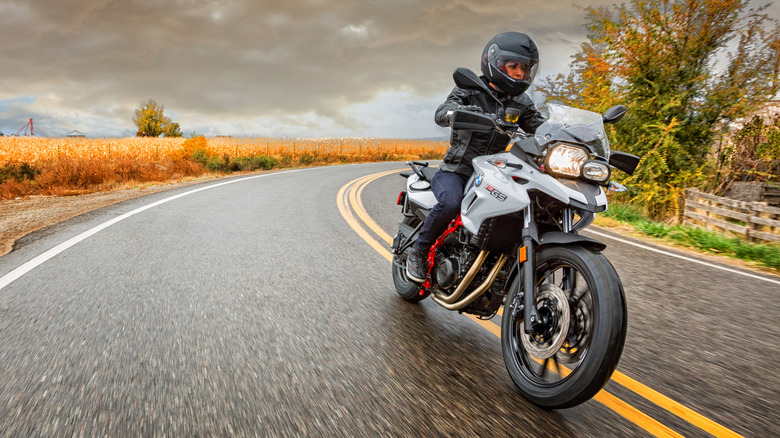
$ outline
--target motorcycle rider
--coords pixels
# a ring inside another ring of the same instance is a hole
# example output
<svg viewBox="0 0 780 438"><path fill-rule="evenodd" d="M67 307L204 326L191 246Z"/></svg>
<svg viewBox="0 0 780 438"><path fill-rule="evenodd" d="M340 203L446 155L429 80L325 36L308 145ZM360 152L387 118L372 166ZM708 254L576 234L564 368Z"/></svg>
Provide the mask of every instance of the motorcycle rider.
<svg viewBox="0 0 780 438"><path fill-rule="evenodd" d="M507 109L512 108L519 110L519 125L526 133L534 133L544 120L528 95L524 93L533 81L538 67L539 57L537 46L527 34L516 32L506 32L495 35L484 48L481 61L482 80L492 89L490 94L478 90L462 89L456 86L435 112L435 122L441 126L449 126L449 111L461 109L494 114L503 118ZM425 281L428 271L428 251L435 241L446 229L448 225L459 213L465 185L473 170L472 159L478 156L498 153L506 148L509 137L496 131L486 133L463 130L452 130L449 147L438 171L431 180L431 187L438 202L427 217L407 260L407 278L420 283Z"/></svg>

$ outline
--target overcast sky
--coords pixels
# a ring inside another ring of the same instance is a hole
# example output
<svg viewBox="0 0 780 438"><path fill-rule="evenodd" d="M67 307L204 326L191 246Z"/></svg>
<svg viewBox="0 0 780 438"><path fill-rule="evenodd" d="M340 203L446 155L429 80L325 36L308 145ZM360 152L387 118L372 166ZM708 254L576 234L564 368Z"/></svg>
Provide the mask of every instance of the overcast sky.
<svg viewBox="0 0 780 438"><path fill-rule="evenodd" d="M255 0L0 0L0 132L13 134L33 117L36 136L58 137L77 129L89 137L121 137L134 135L133 110L152 97L187 134L282 137L434 137L448 134L433 123L433 113L452 88L451 71L461 66L479 70L478 60L485 43L496 33L511 30L529 33L539 45L542 61L537 79L567 71L571 58L585 38L585 12L569 0L326 0L259 1ZM588 6L612 5L616 0L577 0L576 4ZM778 6L773 6L769 14L778 19Z"/></svg>

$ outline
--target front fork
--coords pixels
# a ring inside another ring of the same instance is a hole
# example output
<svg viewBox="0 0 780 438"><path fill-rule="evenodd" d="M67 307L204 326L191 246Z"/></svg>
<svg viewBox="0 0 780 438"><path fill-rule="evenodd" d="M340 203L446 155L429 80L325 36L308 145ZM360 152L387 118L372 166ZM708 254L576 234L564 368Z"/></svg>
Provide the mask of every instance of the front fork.
<svg viewBox="0 0 780 438"><path fill-rule="evenodd" d="M535 332L538 327L542 322L539 316L536 306L536 278L535 251L538 240L538 230L533 219L533 204L529 204L525 212L525 221L522 235L523 245L518 256L518 262L523 261L523 282L522 286L523 290L524 331L529 334ZM572 231L573 214L572 210L568 208L564 210L562 220L562 231L568 233ZM573 279L568 276L563 280L565 281L564 288L570 291Z"/></svg>
<svg viewBox="0 0 780 438"><path fill-rule="evenodd" d="M522 265L523 273L523 286L524 291L523 295L524 299L523 305L524 313L524 331L529 334L535 332L534 328L539 325L540 320L536 306L535 289L535 240L538 240L538 231L533 216L533 204L529 204L525 212L525 221L522 235L524 256L525 259ZM518 255L518 261L521 261L521 255Z"/></svg>

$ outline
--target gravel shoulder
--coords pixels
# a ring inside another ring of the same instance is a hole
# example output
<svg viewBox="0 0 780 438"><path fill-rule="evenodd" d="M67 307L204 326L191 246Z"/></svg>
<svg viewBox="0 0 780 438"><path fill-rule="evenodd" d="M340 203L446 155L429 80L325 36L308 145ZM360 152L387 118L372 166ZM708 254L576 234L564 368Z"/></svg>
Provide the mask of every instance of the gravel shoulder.
<svg viewBox="0 0 780 438"><path fill-rule="evenodd" d="M33 196L8 200L0 200L0 257L12 251L16 242L21 238L31 233L82 214L123 201L154 193L203 182L216 177L203 177L185 181L142 186L117 190L70 196Z"/></svg>

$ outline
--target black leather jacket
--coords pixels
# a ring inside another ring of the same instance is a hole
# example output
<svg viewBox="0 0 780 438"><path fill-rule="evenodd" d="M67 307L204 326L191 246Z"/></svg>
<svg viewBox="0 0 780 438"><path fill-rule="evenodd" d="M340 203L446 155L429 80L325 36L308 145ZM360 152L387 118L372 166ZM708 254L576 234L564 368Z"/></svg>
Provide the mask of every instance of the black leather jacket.
<svg viewBox="0 0 780 438"><path fill-rule="evenodd" d="M489 95L482 91L466 89L455 87L449 95L444 103L439 106L435 114L435 122L441 126L449 126L449 120L447 116L448 111L454 110L463 105L477 105L486 113L491 113L503 117L507 108L517 108L520 112L519 125L525 132L532 133L545 121L528 95L524 94L513 97L497 92L493 92ZM468 179L473 171L472 159L478 156L498 153L505 150L509 140L508 136L495 131L485 133L463 130L451 130L450 146L445 155L440 170L453 172L463 176ZM480 78L487 84L485 76Z"/></svg>

